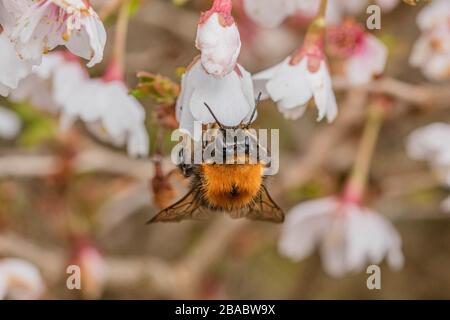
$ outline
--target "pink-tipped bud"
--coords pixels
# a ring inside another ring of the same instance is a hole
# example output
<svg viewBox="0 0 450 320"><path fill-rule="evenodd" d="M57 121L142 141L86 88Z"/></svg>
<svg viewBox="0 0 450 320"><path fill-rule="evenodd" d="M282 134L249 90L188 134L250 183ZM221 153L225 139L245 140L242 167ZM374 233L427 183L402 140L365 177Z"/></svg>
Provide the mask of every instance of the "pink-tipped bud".
<svg viewBox="0 0 450 320"><path fill-rule="evenodd" d="M197 31L196 46L201 52L201 61L204 68L208 73L218 77L222 77L234 70L240 51L241 46L240 35L237 27L231 14L232 2L229 0L216 0L210 10L202 14Z"/></svg>
<svg viewBox="0 0 450 320"><path fill-rule="evenodd" d="M215 0L210 10L207 11L202 13L200 18L199 20L199 24L203 24L204 23L208 20L210 16L216 13L220 16L221 21L220 21L223 26L230 26L234 24L234 19L231 14L232 8L232 1L230 0Z"/></svg>
<svg viewBox="0 0 450 320"><path fill-rule="evenodd" d="M79 237L75 242L71 260L72 264L76 265L80 268L81 276L81 294L86 299L99 299L103 291L105 279L105 263L103 257L95 245L88 240Z"/></svg>

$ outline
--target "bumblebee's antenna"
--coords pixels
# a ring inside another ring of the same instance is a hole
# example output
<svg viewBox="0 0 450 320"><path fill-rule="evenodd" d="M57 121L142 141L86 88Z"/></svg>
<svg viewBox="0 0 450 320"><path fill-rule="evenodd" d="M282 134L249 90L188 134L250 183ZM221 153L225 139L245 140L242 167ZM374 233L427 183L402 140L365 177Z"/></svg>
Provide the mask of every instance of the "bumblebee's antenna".
<svg viewBox="0 0 450 320"><path fill-rule="evenodd" d="M206 102L204 102L204 104L211 114L214 119L221 129L225 129L225 126L222 125L220 121L219 121L215 115L212 110Z"/></svg>
<svg viewBox="0 0 450 320"><path fill-rule="evenodd" d="M258 96L255 102L255 106L250 118L250 119L246 125L246 127L249 127L253 120L257 110L257 108L260 102L262 96L262 92L259 92Z"/></svg>

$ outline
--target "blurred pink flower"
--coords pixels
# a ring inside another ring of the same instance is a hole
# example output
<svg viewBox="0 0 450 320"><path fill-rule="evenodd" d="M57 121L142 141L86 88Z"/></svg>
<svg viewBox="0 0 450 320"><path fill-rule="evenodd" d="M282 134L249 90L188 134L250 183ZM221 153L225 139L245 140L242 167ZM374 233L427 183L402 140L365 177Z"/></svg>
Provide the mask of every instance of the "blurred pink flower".
<svg viewBox="0 0 450 320"><path fill-rule="evenodd" d="M377 213L355 202L331 197L305 202L293 208L289 214L282 228L281 237L279 241L279 250L281 254L296 261L302 260L309 255L318 246L324 270L333 277L340 277L350 272L361 272L368 264L380 264L385 257L391 268L400 269L403 265L403 255L401 249L401 237L390 222Z"/></svg>
<svg viewBox="0 0 450 320"><path fill-rule="evenodd" d="M450 124L444 123L433 123L422 128L416 129L409 135L407 143L407 153L412 159L419 160L423 160L427 161L437 178L445 187L450 188ZM443 212L450 213L450 197L442 202L441 207Z"/></svg>
<svg viewBox="0 0 450 320"><path fill-rule="evenodd" d="M248 16L256 23L261 26L271 28L276 27L282 23L288 17L297 14L301 16L313 18L316 16L320 2L319 0L244 0L244 8ZM326 17L327 22L332 23L339 23L344 18L349 15L357 15L361 13L367 8L369 1L365 0L334 0L328 2ZM376 0L375 3L381 6L382 10L389 11L393 9L399 2L399 0Z"/></svg>
<svg viewBox="0 0 450 320"><path fill-rule="evenodd" d="M425 6L417 16L416 21L421 31L429 30L447 23L450 15L450 2L446 0L434 0Z"/></svg>
<svg viewBox="0 0 450 320"><path fill-rule="evenodd" d="M450 124L444 123L433 123L422 128L416 129L409 135L407 143L407 153L412 159L419 160L424 160L428 162L442 183L450 187Z"/></svg>
<svg viewBox="0 0 450 320"><path fill-rule="evenodd" d="M92 128L93 124L100 127L97 133L103 132L103 139L115 145L126 145L128 154L134 157L147 156L149 151L149 139L145 123L145 111L139 101L128 93L128 89L122 79L122 72L117 70L113 61L103 79L90 79L87 74L81 67L72 64L61 67L56 71L54 79L54 97L61 107L62 119L62 128L68 128L78 117ZM67 85L66 79L70 73L71 85Z"/></svg>
<svg viewBox="0 0 450 320"><path fill-rule="evenodd" d="M304 46L294 54L286 59L281 63L273 67L254 75L255 91L263 93L262 98L268 98L269 97L277 103L279 109L287 118L296 119L303 115L310 100L314 98L318 112L318 121L326 117L328 122L332 122L337 115L338 110L330 76L321 43L309 43L307 38Z"/></svg>
<svg viewBox="0 0 450 320"><path fill-rule="evenodd" d="M56 52L44 56L41 65L33 67L31 74L24 79L20 81L19 86L15 89L11 91L9 98L11 101L16 102L28 101L34 107L44 111L57 112L59 108L59 106L53 98L53 76L57 69L58 68L63 66L66 62L63 54ZM70 78L66 83L70 83Z"/></svg>
<svg viewBox="0 0 450 320"><path fill-rule="evenodd" d="M37 64L39 64L43 54L53 49L59 45L64 45L73 53L90 61L87 65L90 67L102 61L103 57L103 52L106 41L106 32L100 19L87 0L40 0L36 1L22 0L17 2L24 6L28 6L18 19L10 35L10 39L14 42L19 54L23 59L30 60ZM4 3L9 0L3 0Z"/></svg>
<svg viewBox="0 0 450 320"><path fill-rule="evenodd" d="M180 123L180 129L198 141L199 136L194 136L194 121L198 121L203 124L214 123L216 121L204 104L207 103L210 107L217 119L225 126L236 126L245 121L249 121L254 108L255 101L251 76L243 67L239 65L230 73L221 78L218 78L206 72L198 59L187 70L182 79L180 95L178 99L176 108L177 118Z"/></svg>
<svg viewBox="0 0 450 320"><path fill-rule="evenodd" d="M352 85L363 85L369 83L374 77L383 73L386 65L388 54L388 50L384 43L370 33L365 32L362 26L352 21L347 21L343 23L329 28L327 32L327 42L332 53L344 60L343 71L344 78Z"/></svg>
<svg viewBox="0 0 450 320"><path fill-rule="evenodd" d="M420 68L426 77L431 80L440 81L450 79L450 2L446 0L435 0L424 8L417 17L417 23L422 32L421 35L414 45L412 51L410 58L410 63L415 67Z"/></svg>
<svg viewBox="0 0 450 320"><path fill-rule="evenodd" d="M201 52L201 61L203 66L208 73L218 77L222 77L234 70L240 52L241 44L239 32L235 22L231 14L232 4L231 0L215 0L213 6L209 11L202 13L198 26L196 42L196 46Z"/></svg>
<svg viewBox="0 0 450 320"><path fill-rule="evenodd" d="M81 293L84 298L89 299L99 299L104 289L106 267L105 262L103 257L95 245L88 241L83 239L78 239L76 242L72 258L71 263L79 266L81 273Z"/></svg>
<svg viewBox="0 0 450 320"><path fill-rule="evenodd" d="M23 260L9 258L11 259L4 259L0 260L0 300L7 298L7 297L16 300L25 300L38 299L44 293L45 287L41 274L35 266Z"/></svg>

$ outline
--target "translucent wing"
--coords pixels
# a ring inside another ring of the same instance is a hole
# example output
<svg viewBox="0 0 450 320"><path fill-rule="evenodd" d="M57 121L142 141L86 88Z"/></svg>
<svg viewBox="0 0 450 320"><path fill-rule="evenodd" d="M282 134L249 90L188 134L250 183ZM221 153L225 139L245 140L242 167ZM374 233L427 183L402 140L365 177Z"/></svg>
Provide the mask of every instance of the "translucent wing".
<svg viewBox="0 0 450 320"><path fill-rule="evenodd" d="M208 213L203 208L199 206L195 200L195 193L193 188L191 191L180 200L171 206L161 211L157 214L149 221L146 223L149 224L159 222L179 222L185 220L202 220L208 217Z"/></svg>
<svg viewBox="0 0 450 320"><path fill-rule="evenodd" d="M246 217L247 219L264 221L278 223L282 223L284 220L284 213L281 208L277 205L271 197L264 185L262 184L260 192L254 203L247 208L239 212L234 213L230 213L231 218L239 218Z"/></svg>

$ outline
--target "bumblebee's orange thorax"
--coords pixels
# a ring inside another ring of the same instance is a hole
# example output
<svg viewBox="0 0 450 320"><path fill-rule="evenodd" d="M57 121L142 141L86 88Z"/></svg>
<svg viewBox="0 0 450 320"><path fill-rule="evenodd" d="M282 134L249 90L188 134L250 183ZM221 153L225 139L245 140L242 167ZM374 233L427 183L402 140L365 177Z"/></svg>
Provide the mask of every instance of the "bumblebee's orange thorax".
<svg viewBox="0 0 450 320"><path fill-rule="evenodd" d="M228 211L239 209L251 203L258 194L262 184L263 166L259 164L236 164L230 165L206 164L201 166L201 172L203 189L205 197L211 206Z"/></svg>

